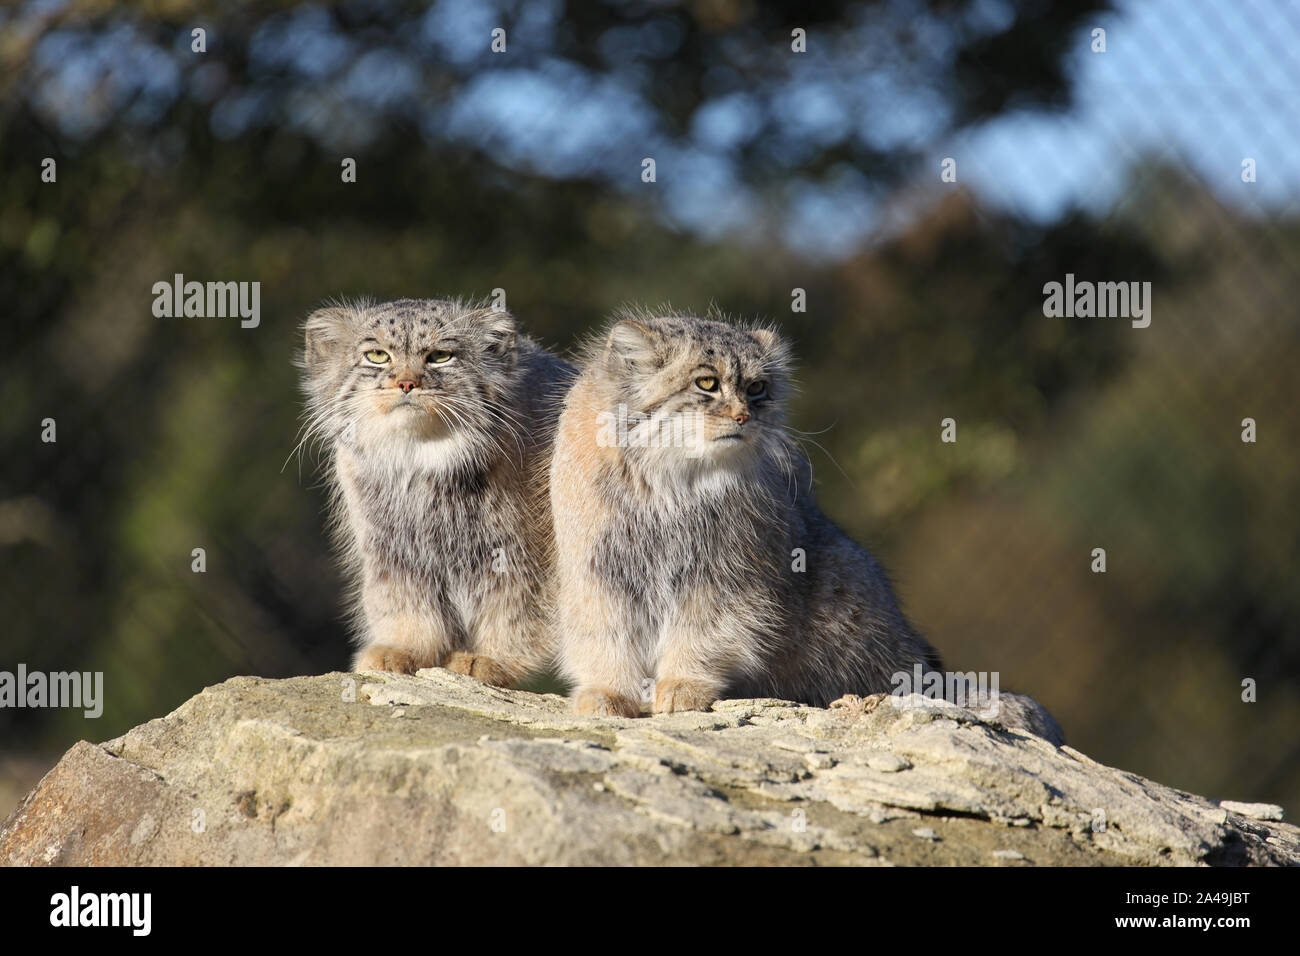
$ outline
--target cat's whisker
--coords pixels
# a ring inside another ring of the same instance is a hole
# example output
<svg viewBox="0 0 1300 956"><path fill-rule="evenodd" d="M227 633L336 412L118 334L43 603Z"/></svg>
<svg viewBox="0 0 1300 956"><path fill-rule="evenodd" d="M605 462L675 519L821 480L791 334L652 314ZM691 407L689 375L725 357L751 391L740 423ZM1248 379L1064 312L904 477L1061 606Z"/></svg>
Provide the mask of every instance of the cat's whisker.
<svg viewBox="0 0 1300 956"><path fill-rule="evenodd" d="M823 435L837 426L838 422L833 422L825 428L817 431L804 431L787 424L784 426L789 432L803 436Z"/></svg>
<svg viewBox="0 0 1300 956"><path fill-rule="evenodd" d="M517 430L518 424L508 418L498 409L486 402L475 404L459 397L441 396L439 402L439 410L445 409L457 423L457 427L478 432L491 441L493 450L498 454L505 454L505 450L491 426L474 427L469 420L469 415L480 412L485 413L490 421L496 421L513 441L522 467L525 456L525 449Z"/></svg>
<svg viewBox="0 0 1300 956"><path fill-rule="evenodd" d="M515 440L522 455L521 433L526 431L526 424L514 414L503 406L489 399L485 399L480 407L490 416L499 422Z"/></svg>
<svg viewBox="0 0 1300 956"><path fill-rule="evenodd" d="M849 474L843 469L833 455L822 445L811 438L801 437L795 438L800 444L807 443L811 444L820 450L831 462L843 477L857 493L860 489ZM810 472L812 468L811 459L809 462Z"/></svg>

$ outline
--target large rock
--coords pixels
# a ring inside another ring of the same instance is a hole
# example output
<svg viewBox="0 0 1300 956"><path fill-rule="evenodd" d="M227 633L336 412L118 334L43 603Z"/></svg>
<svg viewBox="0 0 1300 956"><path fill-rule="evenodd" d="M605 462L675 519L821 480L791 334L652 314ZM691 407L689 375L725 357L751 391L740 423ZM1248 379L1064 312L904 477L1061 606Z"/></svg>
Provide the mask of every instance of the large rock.
<svg viewBox="0 0 1300 956"><path fill-rule="evenodd" d="M632 719L573 716L561 697L495 689L444 670L428 670L416 676L336 674L286 680L238 678L206 690L172 713L104 744L79 743L70 750L0 829L0 862L11 864L800 864L1272 864L1300 862L1300 829L1259 818L1279 815L1276 807L1218 804L1100 764L1073 749L1005 729L950 705L918 707L891 697L847 698L826 711L773 700L725 700L710 712Z"/></svg>

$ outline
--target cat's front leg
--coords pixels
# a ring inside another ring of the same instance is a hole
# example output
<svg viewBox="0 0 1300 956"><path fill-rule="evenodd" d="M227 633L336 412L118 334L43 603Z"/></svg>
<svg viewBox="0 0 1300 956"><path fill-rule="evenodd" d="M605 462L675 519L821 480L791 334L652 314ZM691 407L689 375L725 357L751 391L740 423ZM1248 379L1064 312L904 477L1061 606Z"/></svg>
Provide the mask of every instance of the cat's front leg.
<svg viewBox="0 0 1300 956"><path fill-rule="evenodd" d="M703 592L697 592L682 599L665 625L658 647L653 713L668 713L709 709L724 691L730 675L757 662L760 644L746 608L725 606Z"/></svg>
<svg viewBox="0 0 1300 956"><path fill-rule="evenodd" d="M585 581L578 586L562 585L559 606L560 664L565 673L573 681L572 706L575 713L606 716L637 717L641 714L642 670L633 637L628 630L629 611L597 581Z"/></svg>
<svg viewBox="0 0 1300 956"><path fill-rule="evenodd" d="M507 569L484 578L492 587L479 599L477 618L469 625L468 650L453 652L442 665L449 670L471 676L495 686L509 686L545 666L554 654L553 632L536 591L536 585L527 578L526 570L515 575Z"/></svg>
<svg viewBox="0 0 1300 956"><path fill-rule="evenodd" d="M387 571L374 571L363 580L362 607L366 628L364 642L354 659L354 671L375 670L411 674L420 669L441 665L453 647L453 636L444 615L428 601L420 584Z"/></svg>
<svg viewBox="0 0 1300 956"><path fill-rule="evenodd" d="M658 679L655 683L655 692L653 706L654 713L669 713L683 711L708 710L719 696L722 688L721 682L709 679L674 677Z"/></svg>
<svg viewBox="0 0 1300 956"><path fill-rule="evenodd" d="M411 674L422 668L434 666L426 656L402 646L400 642L387 643L380 641L365 645L355 654L353 668L354 672L371 671L382 671Z"/></svg>
<svg viewBox="0 0 1300 956"><path fill-rule="evenodd" d="M435 616L395 615L389 614L369 623L367 640L354 657L354 671L375 670L411 674L422 668L439 666L449 654L450 641L446 637L446 631L441 619Z"/></svg>

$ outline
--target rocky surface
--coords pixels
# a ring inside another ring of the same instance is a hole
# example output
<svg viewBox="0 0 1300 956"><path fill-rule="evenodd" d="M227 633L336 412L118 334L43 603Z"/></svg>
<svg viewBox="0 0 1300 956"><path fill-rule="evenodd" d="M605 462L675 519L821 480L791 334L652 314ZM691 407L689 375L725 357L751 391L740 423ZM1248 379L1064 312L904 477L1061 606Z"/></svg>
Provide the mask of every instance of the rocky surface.
<svg viewBox="0 0 1300 956"><path fill-rule="evenodd" d="M0 863L13 864L801 864L1156 865L1300 863L1300 828L1279 821L1276 806L1212 802L1100 764L1067 746L1059 748L947 704L919 706L919 698L846 698L825 711L774 700L724 700L710 712L628 719L574 716L562 697L490 688L468 677L434 669L415 676L334 674L285 680L237 678L204 691L173 712L103 744L79 743L68 752L0 829Z"/></svg>

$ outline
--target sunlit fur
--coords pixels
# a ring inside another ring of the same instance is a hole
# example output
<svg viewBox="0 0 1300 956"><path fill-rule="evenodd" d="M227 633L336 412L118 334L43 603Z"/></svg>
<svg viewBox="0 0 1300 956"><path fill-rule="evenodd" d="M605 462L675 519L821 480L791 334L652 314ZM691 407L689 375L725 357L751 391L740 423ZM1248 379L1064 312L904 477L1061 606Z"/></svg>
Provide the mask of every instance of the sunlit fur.
<svg viewBox="0 0 1300 956"><path fill-rule="evenodd" d="M509 683L544 664L553 651L553 633L546 610L552 548L545 480L558 402L569 377L569 366L517 332L512 315L489 307L444 300L402 300L380 304L347 304L318 310L306 320L303 362L307 409L303 443L323 446L332 491L334 528L351 584L357 668L406 671L439 664L498 683ZM387 352L388 361L379 365L364 357L373 348ZM438 350L454 353L444 365L429 360ZM409 395L396 383L407 380Z"/></svg>
<svg viewBox="0 0 1300 956"><path fill-rule="evenodd" d="M629 313L587 348L561 418L552 468L551 493L556 529L561 665L575 683L575 707L584 711L632 713L647 678L655 681L654 710L698 709L723 696L774 696L822 705L846 693L889 691L893 672L938 663L933 651L903 619L885 575L875 561L820 513L813 498L809 464L785 423L785 404L790 389L789 348L775 331L689 317ZM621 405L660 434L683 435L683 441L611 446L599 429ZM701 377L717 379L720 387L710 395L696 384ZM806 554L806 568L798 571L798 548Z"/></svg>
<svg viewBox="0 0 1300 956"><path fill-rule="evenodd" d="M587 346L559 423L551 469L551 499L555 524L561 668L573 682L576 711L635 717L644 701L643 691L652 680L654 712L705 709L718 697L776 697L822 706L843 695L891 692L895 673L942 668L936 651L908 625L880 565L820 512L813 497L811 467L784 418L791 387L789 346L774 330L690 317L629 311ZM1060 741L1060 729L1036 701L1017 695L1003 695L1003 722ZM623 407L631 426L621 435L607 427ZM718 379L715 392L701 389L700 377Z"/></svg>

